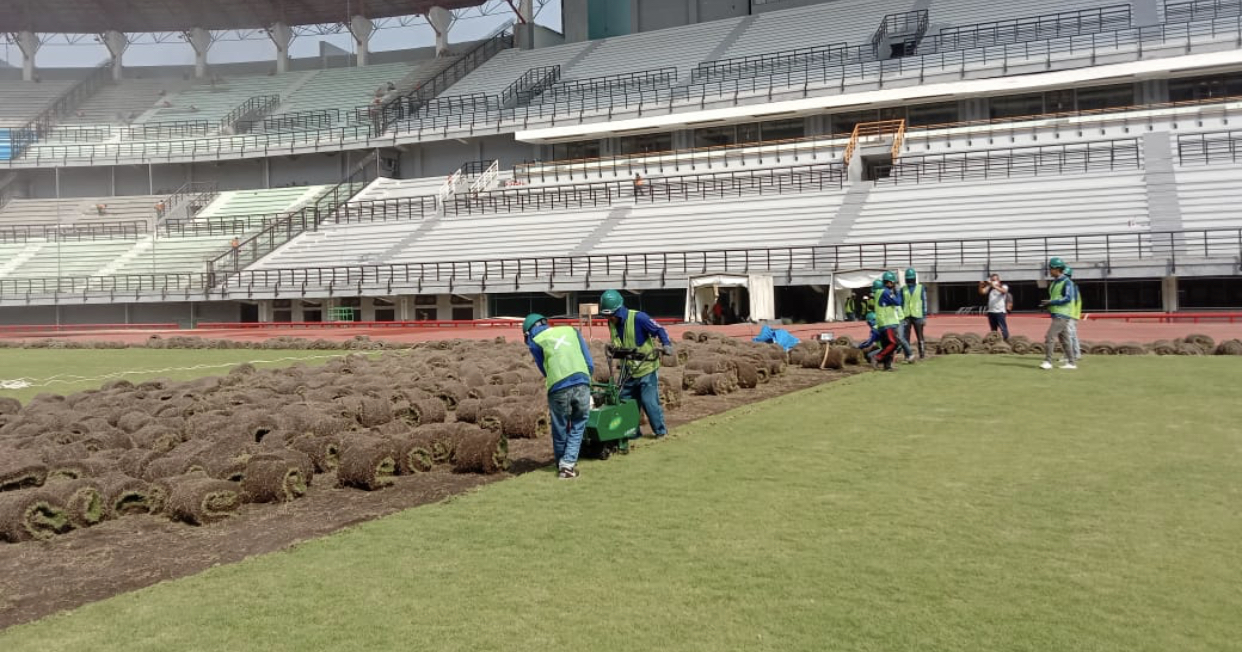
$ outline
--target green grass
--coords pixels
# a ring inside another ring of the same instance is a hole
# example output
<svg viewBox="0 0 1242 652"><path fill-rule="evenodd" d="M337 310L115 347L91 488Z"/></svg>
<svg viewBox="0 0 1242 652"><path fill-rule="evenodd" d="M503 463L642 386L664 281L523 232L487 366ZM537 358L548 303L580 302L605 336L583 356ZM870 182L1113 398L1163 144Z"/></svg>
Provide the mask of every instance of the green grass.
<svg viewBox="0 0 1242 652"><path fill-rule="evenodd" d="M1033 359L959 356L885 375L873 374L740 409L678 429L670 441L644 445L632 455L584 465L583 477L570 483L536 472L439 504L414 509L280 552L142 590L0 633L0 650L165 650L753 650L1152 651L1236 650L1242 635L1242 438L1236 361L1222 358L1090 358L1078 372L1041 372Z"/></svg>
<svg viewBox="0 0 1242 652"><path fill-rule="evenodd" d="M0 382L29 378L35 386L18 389L0 388L0 395L16 398L24 402L41 393L67 394L98 387L106 381L105 375L131 371L119 377L135 383L154 378L189 379L210 375L223 375L232 367L243 362L270 361L255 366L287 366L299 360L305 360L307 364L323 364L330 356L343 355L349 352L294 350L232 350L196 349L190 350L132 348L128 349L73 350L69 349L0 349Z"/></svg>

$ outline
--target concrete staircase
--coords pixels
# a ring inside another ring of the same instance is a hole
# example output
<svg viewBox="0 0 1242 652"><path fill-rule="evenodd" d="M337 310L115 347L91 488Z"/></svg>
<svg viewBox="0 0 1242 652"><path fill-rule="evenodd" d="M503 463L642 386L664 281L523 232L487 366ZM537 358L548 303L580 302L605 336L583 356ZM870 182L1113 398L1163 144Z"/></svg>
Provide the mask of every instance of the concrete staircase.
<svg viewBox="0 0 1242 652"><path fill-rule="evenodd" d="M148 250L152 248L153 244L153 237L149 235L141 237L129 251L109 263L98 272L97 276L111 276L116 274L117 270L121 269Z"/></svg>
<svg viewBox="0 0 1242 652"><path fill-rule="evenodd" d="M1143 134L1141 143L1145 170L1144 176L1148 198L1148 215L1151 231L1180 231L1184 228L1182 214L1173 165L1171 136L1169 132L1159 131Z"/></svg>
<svg viewBox="0 0 1242 652"><path fill-rule="evenodd" d="M619 224L633 212L633 205L618 205L611 209L605 219L572 250L569 255L574 256L587 254L591 251Z"/></svg>
<svg viewBox="0 0 1242 652"><path fill-rule="evenodd" d="M849 234L861 213L873 186L872 182L855 181L848 189L840 207L836 215L829 224L816 245L827 246L843 243Z"/></svg>
<svg viewBox="0 0 1242 652"><path fill-rule="evenodd" d="M24 249L15 255L2 265L0 265L0 278L6 277L15 270L19 268L37 255L42 248L49 243L44 241L29 241Z"/></svg>

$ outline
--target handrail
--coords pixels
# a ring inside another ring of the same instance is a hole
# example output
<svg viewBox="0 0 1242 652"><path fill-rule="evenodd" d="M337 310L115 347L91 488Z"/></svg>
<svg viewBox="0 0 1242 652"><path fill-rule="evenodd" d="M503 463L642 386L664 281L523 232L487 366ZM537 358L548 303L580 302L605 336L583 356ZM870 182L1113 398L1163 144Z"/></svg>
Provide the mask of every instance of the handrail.
<svg viewBox="0 0 1242 652"><path fill-rule="evenodd" d="M678 73L676 66L580 79L561 80L556 82L544 92L544 96L570 96L582 93L589 93L618 88L638 87L643 88L668 86L677 81Z"/></svg>
<svg viewBox="0 0 1242 652"><path fill-rule="evenodd" d="M809 66L822 65L830 61L842 61L848 58L851 47L848 43L835 43L829 45L789 49L760 54L701 62L691 72L691 82L720 77L729 77L733 75L749 76L766 69L778 69L792 67L796 64Z"/></svg>
<svg viewBox="0 0 1242 652"><path fill-rule="evenodd" d="M943 273L976 269L984 271L1011 266L1037 266L1051 256L1063 257L1080 269L1098 267L1106 272L1112 267L1133 261L1151 261L1174 266L1188 259L1237 262L1242 253L1242 227L1175 231L1079 234L1075 235L964 239L700 250L658 251L645 250L625 253L435 261L417 263L244 270L233 275L218 289L220 298L227 298L231 290L362 292L366 289L391 293L396 287L416 289L431 285L493 284L516 279L557 279L599 276L630 277L643 275L666 278L682 275L732 271L736 272L789 274L795 272L828 273L842 270L917 267L933 280ZM145 292L166 300L170 293L210 298L221 277L210 272L108 276L0 279L0 298L27 301L40 297L85 296L90 294L140 296Z"/></svg>
<svg viewBox="0 0 1242 652"><path fill-rule="evenodd" d="M503 24L469 50L456 58L452 64L439 72L430 79L407 92L384 103L374 116L368 115L369 121L373 123L370 136L377 136L387 131L392 124L414 115L430 100L440 95L459 80L485 63L502 50L513 46L513 37L511 29L514 24L510 21Z"/></svg>
<svg viewBox="0 0 1242 652"><path fill-rule="evenodd" d="M893 141L891 148L891 158L895 160L899 154L905 131L905 119L859 123L855 125L843 157L844 164L848 166L853 154L859 145L861 139L882 139L891 137Z"/></svg>
<svg viewBox="0 0 1242 652"><path fill-rule="evenodd" d="M314 229L378 175L370 173L378 160L378 152L372 152L356 164L343 180L319 197L315 204L290 213L270 224L266 228L206 262L208 275L213 285L236 273L306 230Z"/></svg>
<svg viewBox="0 0 1242 652"><path fill-rule="evenodd" d="M73 241L109 239L134 239L150 232L150 223L143 220L77 222L69 224L0 224L0 243L25 242L34 239L43 239L51 241Z"/></svg>
<svg viewBox="0 0 1242 652"><path fill-rule="evenodd" d="M1185 165L1189 163L1201 163L1206 164L1225 161L1238 163L1242 158L1242 130L1220 130L1193 134L1179 134L1177 138L1177 156L1179 165Z"/></svg>
<svg viewBox="0 0 1242 652"><path fill-rule="evenodd" d="M908 180L917 183L924 181L937 182L976 179L1006 178L1029 175L1037 176L1044 171L1054 174L1140 169L1142 165L1141 148L1137 138L1076 143L976 150L961 153L909 154L891 168L889 176L876 179L876 183L901 183Z"/></svg>
<svg viewBox="0 0 1242 652"><path fill-rule="evenodd" d="M561 74L561 65L532 67L520 76L500 93L501 107L512 107L525 106L544 91L560 80Z"/></svg>
<svg viewBox="0 0 1242 652"><path fill-rule="evenodd" d="M111 68L111 62L105 61L96 66L87 76L76 83L58 97L36 117L21 128L12 130L18 135L12 137L12 158L17 158L24 150L42 137L55 121L67 115L92 95L107 81Z"/></svg>
<svg viewBox="0 0 1242 652"><path fill-rule="evenodd" d="M1166 0L1164 4L1164 13L1166 22L1187 22L1225 16L1242 14L1242 3L1237 0L1191 0L1180 2L1170 2Z"/></svg>
<svg viewBox="0 0 1242 652"><path fill-rule="evenodd" d="M331 127L340 121L341 110L333 108L296 111L272 115L266 115L262 117L261 124L264 132L303 131L319 129ZM243 122L247 128L240 130L244 132L252 131L254 126L260 123L256 120L244 120Z"/></svg>
<svg viewBox="0 0 1242 652"><path fill-rule="evenodd" d="M1049 30L1056 37L1106 32L1110 29L1128 29L1132 23L1131 7L1128 3L1097 8L1066 11L1014 19L945 27L937 34L923 39L917 49L918 55L974 47L1007 43L1017 43L1048 38L1045 34Z"/></svg>
<svg viewBox="0 0 1242 652"><path fill-rule="evenodd" d="M222 132L227 132L231 131L235 133L246 123L252 123L255 119L265 116L275 108L280 105L281 99L279 95L262 95L251 97L236 107L219 121L219 127Z"/></svg>
<svg viewBox="0 0 1242 652"><path fill-rule="evenodd" d="M217 182L191 182L185 183L165 198L159 202L155 209L157 222L169 220L173 214L183 207L191 207L197 205L204 206L218 195ZM194 211L190 211L188 216L192 216Z"/></svg>

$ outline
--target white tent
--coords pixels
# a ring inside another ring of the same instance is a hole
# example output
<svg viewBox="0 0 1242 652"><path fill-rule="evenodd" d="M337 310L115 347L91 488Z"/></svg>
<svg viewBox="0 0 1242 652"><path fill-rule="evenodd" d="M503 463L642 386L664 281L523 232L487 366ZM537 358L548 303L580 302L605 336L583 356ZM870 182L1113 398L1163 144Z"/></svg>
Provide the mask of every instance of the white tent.
<svg viewBox="0 0 1242 652"><path fill-rule="evenodd" d="M740 306L736 307L740 316L747 316L751 322L775 319L773 278L768 275L744 275L715 274L690 277L687 290L685 321L691 323L702 322L701 315L704 307L714 305L719 288L746 288L749 293L749 311Z"/></svg>
<svg viewBox="0 0 1242 652"><path fill-rule="evenodd" d="M835 321L844 319L844 305L849 295L859 288L870 288L874 280L881 277L885 270L857 270L848 272L838 272L833 275L831 284L832 292L827 303L825 321Z"/></svg>

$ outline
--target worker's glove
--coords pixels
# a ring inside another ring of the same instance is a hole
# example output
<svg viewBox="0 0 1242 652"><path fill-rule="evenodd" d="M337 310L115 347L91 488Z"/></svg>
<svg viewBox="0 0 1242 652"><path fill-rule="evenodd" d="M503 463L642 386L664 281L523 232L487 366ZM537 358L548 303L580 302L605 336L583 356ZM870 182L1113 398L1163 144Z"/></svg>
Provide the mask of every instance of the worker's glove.
<svg viewBox="0 0 1242 652"><path fill-rule="evenodd" d="M673 344L664 344L662 350L664 355L672 357L674 355Z"/></svg>

